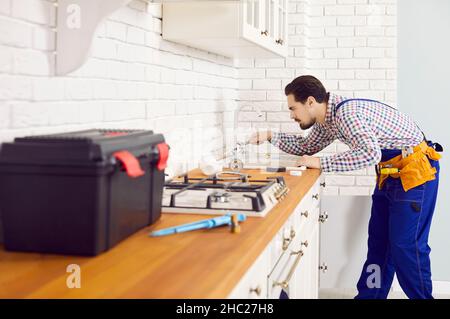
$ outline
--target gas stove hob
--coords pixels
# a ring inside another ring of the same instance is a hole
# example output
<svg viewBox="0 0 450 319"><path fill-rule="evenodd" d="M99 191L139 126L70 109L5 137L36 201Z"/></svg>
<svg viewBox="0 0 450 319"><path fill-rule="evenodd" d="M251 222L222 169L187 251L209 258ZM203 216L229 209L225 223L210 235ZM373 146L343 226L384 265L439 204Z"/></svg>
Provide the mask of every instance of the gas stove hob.
<svg viewBox="0 0 450 319"><path fill-rule="evenodd" d="M213 214L240 213L250 216L263 217L279 202L285 197L289 190L286 185L283 177L269 177L260 180L254 179L249 179L248 175L240 173L226 172L212 175L206 178L194 178L187 175L177 179L172 179L164 184L162 204L162 213L169 213Z"/></svg>

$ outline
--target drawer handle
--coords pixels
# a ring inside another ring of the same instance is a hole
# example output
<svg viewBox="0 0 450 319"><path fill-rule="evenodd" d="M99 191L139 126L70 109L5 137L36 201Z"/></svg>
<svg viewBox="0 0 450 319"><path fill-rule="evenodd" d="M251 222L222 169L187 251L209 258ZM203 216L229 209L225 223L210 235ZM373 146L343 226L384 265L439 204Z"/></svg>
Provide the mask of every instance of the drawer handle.
<svg viewBox="0 0 450 319"><path fill-rule="evenodd" d="M276 43L282 45L283 45L284 41L282 39L278 39L277 41L276 39Z"/></svg>
<svg viewBox="0 0 450 319"><path fill-rule="evenodd" d="M318 193L313 195L312 194L312 198L318 200L319 198L319 194Z"/></svg>
<svg viewBox="0 0 450 319"><path fill-rule="evenodd" d="M289 283L301 259L303 255L303 251L301 250L300 250L296 252L291 252L291 255L297 255L297 256L285 280L280 282L275 282L273 283L273 287L280 286L285 289L286 289L289 287Z"/></svg>
<svg viewBox="0 0 450 319"><path fill-rule="evenodd" d="M301 212L301 216L305 216L303 217L308 218L309 213L307 212L309 211L304 211L306 212Z"/></svg>
<svg viewBox="0 0 450 319"><path fill-rule="evenodd" d="M260 286L259 285L255 288L250 288L249 291L250 293L254 293L258 296L262 295L261 294L261 290L262 291Z"/></svg>
<svg viewBox="0 0 450 319"><path fill-rule="evenodd" d="M324 273L326 273L328 269L328 267L326 263L322 263L321 267L320 265L319 267L319 271L320 270Z"/></svg>
<svg viewBox="0 0 450 319"><path fill-rule="evenodd" d="M320 214L319 218L319 222L324 223L328 220L328 214L326 211L324 212L321 214Z"/></svg>
<svg viewBox="0 0 450 319"><path fill-rule="evenodd" d="M296 233L294 229L291 229L290 234L290 238L293 239L296 235Z"/></svg>
<svg viewBox="0 0 450 319"><path fill-rule="evenodd" d="M287 250L287 249L289 245L292 240L291 238L283 238L282 250L284 251Z"/></svg>
<svg viewBox="0 0 450 319"><path fill-rule="evenodd" d="M282 250L285 251L296 235L296 233L294 229L292 227L289 236L289 238L283 237L283 239Z"/></svg>
<svg viewBox="0 0 450 319"><path fill-rule="evenodd" d="M320 183L321 188L322 187L326 187L326 183L324 182L322 183Z"/></svg>
<svg viewBox="0 0 450 319"><path fill-rule="evenodd" d="M261 35L269 36L268 35L268 30L264 30L266 31L261 31Z"/></svg>
<svg viewBox="0 0 450 319"><path fill-rule="evenodd" d="M309 244L307 240L303 242L301 242L301 246L305 246L305 248L307 248Z"/></svg>

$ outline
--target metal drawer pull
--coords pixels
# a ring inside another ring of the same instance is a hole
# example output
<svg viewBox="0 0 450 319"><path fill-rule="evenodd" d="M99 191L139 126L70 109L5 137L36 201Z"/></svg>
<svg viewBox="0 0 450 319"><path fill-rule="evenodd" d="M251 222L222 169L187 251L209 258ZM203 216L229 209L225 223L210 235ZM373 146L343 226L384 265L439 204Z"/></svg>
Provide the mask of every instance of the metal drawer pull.
<svg viewBox="0 0 450 319"><path fill-rule="evenodd" d="M324 223L328 220L328 214L326 211L324 212L323 213L319 215L319 222Z"/></svg>
<svg viewBox="0 0 450 319"><path fill-rule="evenodd" d="M250 288L249 291L250 293L254 293L258 296L262 295L261 294L261 287L259 285L255 288Z"/></svg>
<svg viewBox="0 0 450 319"><path fill-rule="evenodd" d="M319 194L318 193L313 195L312 194L312 198L318 200L319 198Z"/></svg>
<svg viewBox="0 0 450 319"><path fill-rule="evenodd" d="M306 249L308 246L309 245L307 240L303 242L301 242L301 246L305 246Z"/></svg>
<svg viewBox="0 0 450 319"><path fill-rule="evenodd" d="M289 245L292 240L291 238L283 238L282 250L284 251L287 250L287 249Z"/></svg>
<svg viewBox="0 0 450 319"><path fill-rule="evenodd" d="M283 45L284 41L282 39L278 39L277 41L276 39L276 43L282 45Z"/></svg>
<svg viewBox="0 0 450 319"><path fill-rule="evenodd" d="M324 182L319 184L321 185L319 186L326 187L326 183Z"/></svg>
<svg viewBox="0 0 450 319"><path fill-rule="evenodd" d="M296 235L296 233L294 229L291 229L290 233L290 237L289 238L285 238L284 236L283 240L282 249L284 252L288 247L290 243L291 243L293 239Z"/></svg>
<svg viewBox="0 0 450 319"><path fill-rule="evenodd" d="M303 217L308 218L308 214L309 216L308 211L304 211L306 212L302 212L301 215L301 216L305 216Z"/></svg>
<svg viewBox="0 0 450 319"><path fill-rule="evenodd" d="M273 283L273 287L280 286L285 289L286 289L289 287L289 283L303 255L303 251L301 250L300 250L296 252L291 252L291 255L297 255L297 256L285 280L280 282L275 282Z"/></svg>
<svg viewBox="0 0 450 319"><path fill-rule="evenodd" d="M269 36L268 35L268 30L264 30L266 31L261 31L261 35Z"/></svg>

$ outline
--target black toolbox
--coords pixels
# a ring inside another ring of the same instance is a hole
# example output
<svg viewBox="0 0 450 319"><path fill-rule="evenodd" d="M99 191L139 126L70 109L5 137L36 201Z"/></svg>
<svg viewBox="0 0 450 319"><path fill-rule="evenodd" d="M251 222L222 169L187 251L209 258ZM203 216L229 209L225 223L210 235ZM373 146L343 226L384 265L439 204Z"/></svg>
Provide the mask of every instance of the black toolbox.
<svg viewBox="0 0 450 319"><path fill-rule="evenodd" d="M78 255L96 255L111 248L120 241L140 229L153 223L160 217L164 175L168 154L168 147L162 135L142 130L91 130L49 135L17 138L11 143L3 143L0 153L0 210L3 226L5 250Z"/></svg>

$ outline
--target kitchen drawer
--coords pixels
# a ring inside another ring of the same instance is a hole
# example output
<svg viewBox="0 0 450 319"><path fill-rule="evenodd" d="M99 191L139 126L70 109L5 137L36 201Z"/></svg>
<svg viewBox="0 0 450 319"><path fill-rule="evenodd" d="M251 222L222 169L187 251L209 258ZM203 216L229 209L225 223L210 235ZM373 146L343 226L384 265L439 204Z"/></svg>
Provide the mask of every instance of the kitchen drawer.
<svg viewBox="0 0 450 319"><path fill-rule="evenodd" d="M319 205L315 205L315 204L311 196L304 204L303 201L298 205L293 214L294 222L294 228L296 232L305 233L310 233L312 228L318 225L319 219Z"/></svg>
<svg viewBox="0 0 450 319"><path fill-rule="evenodd" d="M264 252L252 266L229 296L229 298L279 298L282 289L292 298L303 298L314 297L314 293L317 289L318 279L312 268L318 268L318 242L318 238L313 234L318 234L319 222L320 184L319 179L307 193L266 248Z"/></svg>
<svg viewBox="0 0 450 319"><path fill-rule="evenodd" d="M269 271L269 261L270 251L268 246L252 265L236 286L232 291L228 297L228 298L233 299L258 299L267 298L267 278Z"/></svg>
<svg viewBox="0 0 450 319"><path fill-rule="evenodd" d="M309 221L302 224L300 230L298 231L294 241L292 243L290 248L295 251L301 250L305 253L311 250L311 245L314 240L314 236L312 235L316 232L319 227L318 217L319 213L319 209L317 208L312 211L311 217L315 217Z"/></svg>
<svg viewBox="0 0 450 319"><path fill-rule="evenodd" d="M273 269L280 260L283 254L289 249L293 242L301 243L301 236L305 240L305 236L309 236L313 228L318 225L319 213L320 190L319 179L303 198L289 218L271 242L270 249L270 269Z"/></svg>
<svg viewBox="0 0 450 319"><path fill-rule="evenodd" d="M283 253L283 254L270 273L267 279L268 299L278 299L282 290L286 291L286 294L290 295L292 291L294 283L297 279L297 274L303 266L302 267L303 251L301 250L295 250L290 247L287 251Z"/></svg>
<svg viewBox="0 0 450 319"><path fill-rule="evenodd" d="M319 226L319 217L320 211L318 207L314 207L307 210L308 214L308 216L306 219L303 215L304 219L302 223L301 221L299 228L299 232L300 236L296 237L301 239L302 240L306 240L311 234L315 228Z"/></svg>
<svg viewBox="0 0 450 319"><path fill-rule="evenodd" d="M295 221L295 216L292 214L278 232L273 239L269 245L270 254L269 263L269 269L272 270L279 261L282 255L287 251L289 247L295 239L296 235L297 237L298 230L296 230Z"/></svg>
<svg viewBox="0 0 450 319"><path fill-rule="evenodd" d="M295 236L293 236L290 244L275 264L268 277L267 290L268 288L268 298L279 298L281 291L284 290L291 298L297 298L299 286L299 281L303 283L304 279L300 277L309 267L309 263L305 262L305 258L315 253L310 250L315 249L313 241L315 240L312 236L314 232L318 229L318 222L316 218L314 222L303 223L300 229L295 230ZM313 211L312 216L318 215L318 207ZM310 288L305 286L305 290Z"/></svg>
<svg viewBox="0 0 450 319"><path fill-rule="evenodd" d="M303 244L305 241L309 242L307 246L301 244L301 248L303 255L297 270L294 275L289 285L289 297L295 299L305 299L318 298L318 285L319 281L318 272L318 267L319 263L318 256L318 242L319 226L317 225L308 236L303 238L304 239Z"/></svg>

